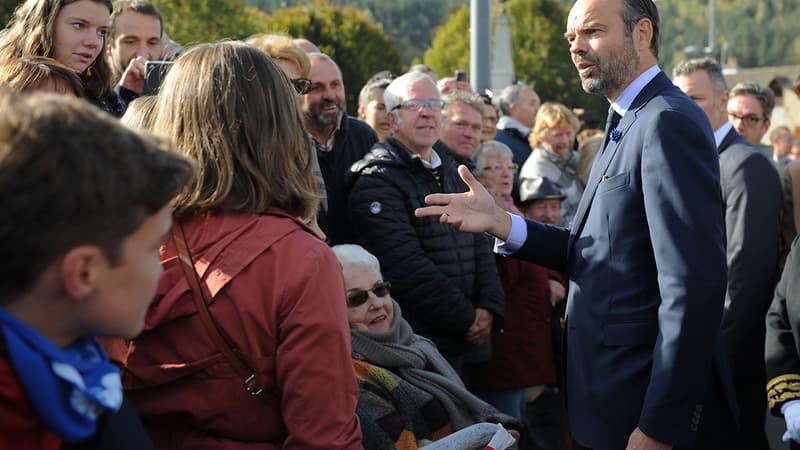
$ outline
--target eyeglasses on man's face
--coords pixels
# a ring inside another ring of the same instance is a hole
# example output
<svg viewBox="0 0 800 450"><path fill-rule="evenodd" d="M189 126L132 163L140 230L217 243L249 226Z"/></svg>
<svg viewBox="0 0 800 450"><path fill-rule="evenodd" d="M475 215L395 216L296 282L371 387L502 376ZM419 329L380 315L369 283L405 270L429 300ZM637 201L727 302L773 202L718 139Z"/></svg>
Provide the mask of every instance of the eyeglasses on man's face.
<svg viewBox="0 0 800 450"><path fill-rule="evenodd" d="M424 99L410 99L402 102L400 104L393 107L392 110L393 111L401 108L408 111L415 112L420 110L424 107L428 107L434 111L441 111L447 102L441 99L432 99L428 100Z"/></svg>
<svg viewBox="0 0 800 450"><path fill-rule="evenodd" d="M368 300L369 294L371 292L376 296L380 298L384 297L390 294L390 283L386 281L382 281L375 284L372 289L366 290L354 290L347 293L347 307L357 307L363 304Z"/></svg>
<svg viewBox="0 0 800 450"><path fill-rule="evenodd" d="M738 120L743 121L746 125L755 126L761 122L767 120L766 118L760 117L754 114L740 115L734 112L728 111L727 113L730 121Z"/></svg>
<svg viewBox="0 0 800 450"><path fill-rule="evenodd" d="M498 164L494 164L489 166L484 166L483 170L489 171L495 174L499 174L506 170L507 170L513 174L517 173L519 169L519 164L513 163L509 165Z"/></svg>
<svg viewBox="0 0 800 450"><path fill-rule="evenodd" d="M298 94L302 95L307 93L312 83L310 79L303 77L295 78L290 80Z"/></svg>

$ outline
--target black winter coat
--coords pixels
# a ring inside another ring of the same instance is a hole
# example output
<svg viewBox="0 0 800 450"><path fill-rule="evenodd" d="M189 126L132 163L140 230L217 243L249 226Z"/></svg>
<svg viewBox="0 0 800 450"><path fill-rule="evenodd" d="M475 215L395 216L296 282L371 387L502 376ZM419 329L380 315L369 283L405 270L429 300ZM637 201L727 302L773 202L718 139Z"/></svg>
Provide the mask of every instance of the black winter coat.
<svg viewBox="0 0 800 450"><path fill-rule="evenodd" d="M329 152L317 150L318 159L326 190L327 202L327 210L320 210L318 219L320 227L327 235L330 245L356 242L348 219L346 198L345 194L346 188L345 184L350 166L361 159L372 147L378 140L375 132L365 123L358 119L343 114L339 128L335 133L333 149Z"/></svg>
<svg viewBox="0 0 800 450"><path fill-rule="evenodd" d="M384 142L380 142L360 161L351 167L349 206L350 220L358 242L379 259L384 277L392 283L392 296L402 306L403 314L416 333L433 340L445 356L461 356L471 347L464 338L475 317L475 308L480 307L492 312L494 327L501 326L504 312L504 299L487 236L480 234L459 232L450 226L440 224L437 217L415 218L414 209L425 206L424 199L427 194L464 192L468 189L457 173L455 164L446 152L441 153L440 182L423 165L420 157L412 153L393 137Z"/></svg>

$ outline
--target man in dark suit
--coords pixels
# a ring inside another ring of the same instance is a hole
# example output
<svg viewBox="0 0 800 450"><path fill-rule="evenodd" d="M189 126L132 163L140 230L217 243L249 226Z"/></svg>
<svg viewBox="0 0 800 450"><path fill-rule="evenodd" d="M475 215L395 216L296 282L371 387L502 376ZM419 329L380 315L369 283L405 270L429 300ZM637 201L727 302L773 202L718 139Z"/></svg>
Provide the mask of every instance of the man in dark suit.
<svg viewBox="0 0 800 450"><path fill-rule="evenodd" d="M726 208L725 219L727 242L728 282L722 325L722 332L734 381L736 396L740 411L741 436L740 447L755 450L769 448L764 426L765 422L766 400L763 387L766 382L764 359L765 319L775 285L779 247L781 202L782 191L779 177L767 156L744 138L734 129L727 116L728 90L719 64L709 57L682 62L673 71L673 82L702 108L711 123L719 153L721 187Z"/></svg>
<svg viewBox="0 0 800 450"><path fill-rule="evenodd" d="M554 227L507 214L492 204L484 189L461 166L458 170L471 188L466 194L430 195L426 203L438 205L417 210L417 216L440 215L440 221L465 231L487 231L500 239L497 250L569 273L571 280L566 323L566 392L571 432L580 446L597 449L737 448L735 444L725 448L722 438L736 436L734 399L724 358L715 356L726 286L724 215L719 183L719 164L711 128L701 109L676 87L657 66L658 12L652 0L578 0L570 11L566 36L585 91L607 97L612 104L604 143L596 159L571 229Z"/></svg>

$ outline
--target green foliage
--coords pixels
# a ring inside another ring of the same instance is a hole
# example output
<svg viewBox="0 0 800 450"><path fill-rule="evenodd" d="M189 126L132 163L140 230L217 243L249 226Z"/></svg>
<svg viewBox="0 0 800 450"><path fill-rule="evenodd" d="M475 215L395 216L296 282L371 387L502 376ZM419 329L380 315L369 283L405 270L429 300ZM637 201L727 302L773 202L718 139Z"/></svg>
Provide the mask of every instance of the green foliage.
<svg viewBox="0 0 800 450"><path fill-rule="evenodd" d="M464 5L453 13L441 27L436 31L430 48L425 52L424 61L430 67L441 77L451 74L456 70L467 70L471 64L469 55L470 47L469 35L467 31L470 27L470 9L468 5Z"/></svg>
<svg viewBox="0 0 800 450"><path fill-rule="evenodd" d="M504 5L511 22L514 67L518 80L534 86L543 101L559 102L571 107L582 107L593 112L597 119L588 125L595 126L603 125L608 106L606 99L586 94L582 89L578 76L569 56L568 46L563 36L566 26L566 8L557 0L507 0ZM440 74L450 74L456 69L469 68L469 8L465 6L457 11L437 30L431 47L425 54L425 62ZM501 5L496 6L494 13L495 18Z"/></svg>
<svg viewBox="0 0 800 450"><path fill-rule="evenodd" d="M158 7L163 17L165 30L173 40L185 45L217 41L223 39L243 39L264 29L263 24L269 16L254 7L245 5L244 0L154 0L154 4Z"/></svg>
<svg viewBox="0 0 800 450"><path fill-rule="evenodd" d="M384 70L400 73L402 69L400 54L393 40L384 34L382 27L363 11L350 7L327 6L320 1L311 6L301 6L277 10L264 24L267 31L274 32L287 32L292 36L305 38L315 43L321 51L332 57L339 65L342 71L350 114L354 113L357 103L358 93L365 82L375 73Z"/></svg>
<svg viewBox="0 0 800 450"><path fill-rule="evenodd" d="M420 58L429 45L435 30L451 10L456 6L468 3L466 0L348 0L331 2L350 6L369 11L374 19L383 24L385 33L393 38L397 42L404 64L408 65L412 63L415 58ZM257 6L268 13L272 13L281 8L292 7L312 3L312 0L248 0L249 4Z"/></svg>

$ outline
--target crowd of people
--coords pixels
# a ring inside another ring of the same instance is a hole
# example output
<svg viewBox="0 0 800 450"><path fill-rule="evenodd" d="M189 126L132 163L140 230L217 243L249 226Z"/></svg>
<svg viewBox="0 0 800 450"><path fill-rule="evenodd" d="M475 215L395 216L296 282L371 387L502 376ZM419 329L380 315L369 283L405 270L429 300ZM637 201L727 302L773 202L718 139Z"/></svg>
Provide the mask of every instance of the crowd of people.
<svg viewBox="0 0 800 450"><path fill-rule="evenodd" d="M763 147L776 99L771 88L749 81L729 89L719 64L711 58L684 60L668 77L658 66L659 15L653 0L577 0L570 12L565 36L585 92L606 97L611 105L605 130L584 127L579 109L540 98L534 87L517 82L495 93L476 93L468 83L418 64L399 76L381 71L365 82L355 105L346 106L341 64L304 38L271 33L184 48L166 37L162 16L149 0L24 0L0 35L0 195L7 211L0 229L4 274L0 297L0 448L263 449L482 449L492 440L495 449L768 449L764 417L769 411L786 419L785 441L800 449L800 257L796 253L800 214L800 148L790 127L776 127ZM148 61L172 61L159 86L151 86Z"/></svg>

